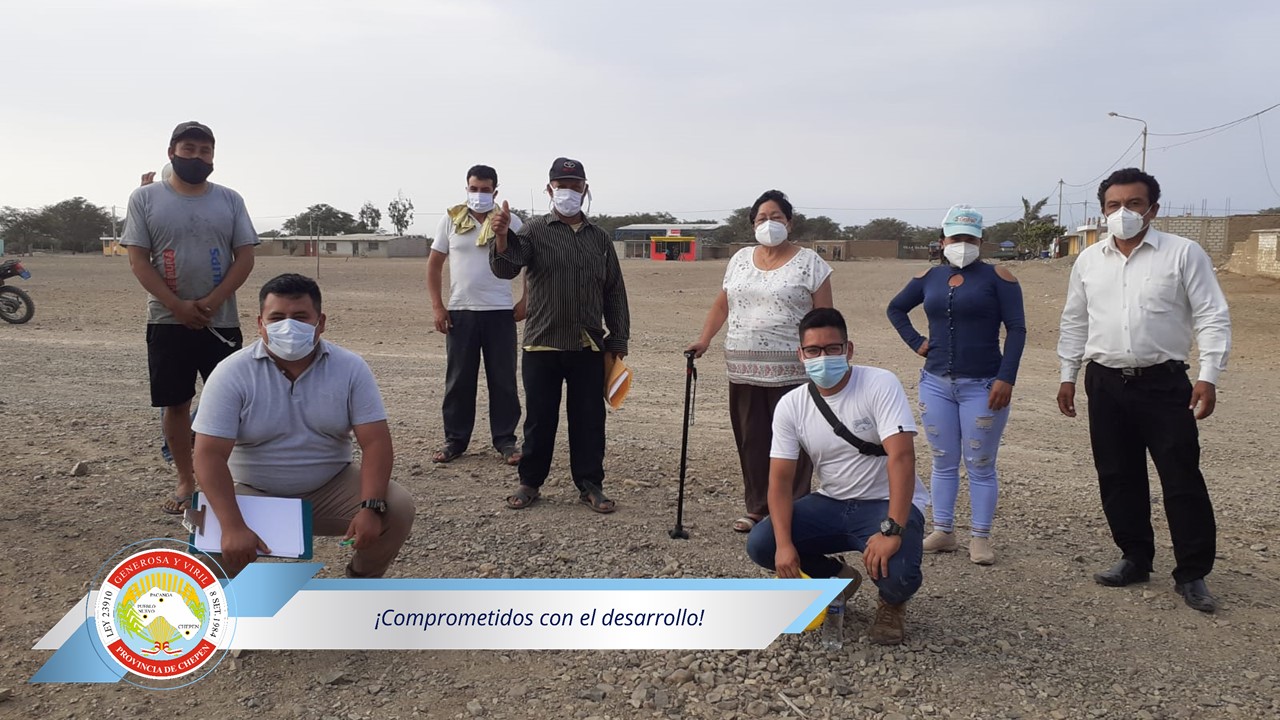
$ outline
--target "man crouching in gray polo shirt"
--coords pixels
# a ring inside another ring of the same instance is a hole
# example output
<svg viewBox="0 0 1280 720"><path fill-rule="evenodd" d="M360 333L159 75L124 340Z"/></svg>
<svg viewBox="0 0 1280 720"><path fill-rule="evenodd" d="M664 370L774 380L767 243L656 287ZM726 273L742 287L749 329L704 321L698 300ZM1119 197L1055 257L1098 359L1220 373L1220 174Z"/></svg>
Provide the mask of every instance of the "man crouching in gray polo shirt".
<svg viewBox="0 0 1280 720"><path fill-rule="evenodd" d="M348 577L382 577L409 534L415 515L414 501L403 487L390 480L393 463L392 441L379 388L369 367L359 355L319 338L325 328L320 289L314 280L298 274L283 274L267 282L260 291L259 340L226 358L211 374L205 384L196 421L195 468L198 481L222 528L222 565L230 578L269 549L245 522L233 497L237 494L301 498L312 502L314 534L354 539L354 556L345 570ZM361 448L363 464L352 463L352 432Z"/></svg>

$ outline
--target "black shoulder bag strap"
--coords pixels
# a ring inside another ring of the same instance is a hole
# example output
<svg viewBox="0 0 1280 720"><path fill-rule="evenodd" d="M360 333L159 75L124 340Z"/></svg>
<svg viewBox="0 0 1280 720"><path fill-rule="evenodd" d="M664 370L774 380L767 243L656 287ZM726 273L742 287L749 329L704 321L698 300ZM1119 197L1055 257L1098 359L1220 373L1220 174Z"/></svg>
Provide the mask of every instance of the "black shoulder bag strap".
<svg viewBox="0 0 1280 720"><path fill-rule="evenodd" d="M839 420L821 395L816 385L810 381L808 388L809 394L820 412L832 428L835 434L857 449L861 454L876 457L888 456L883 445L868 442L857 437Z"/></svg>

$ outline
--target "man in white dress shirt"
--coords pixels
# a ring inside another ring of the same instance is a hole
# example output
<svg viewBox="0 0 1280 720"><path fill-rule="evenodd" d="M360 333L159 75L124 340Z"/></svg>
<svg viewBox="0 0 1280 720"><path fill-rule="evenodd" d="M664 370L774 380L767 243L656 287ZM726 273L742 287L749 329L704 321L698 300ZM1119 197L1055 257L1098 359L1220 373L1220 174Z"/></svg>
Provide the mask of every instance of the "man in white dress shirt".
<svg viewBox="0 0 1280 720"><path fill-rule="evenodd" d="M1146 458L1148 450L1159 474L1175 557L1175 589L1192 609L1214 613L1218 604L1203 580L1213 567L1216 549L1216 529L1212 505L1199 467L1200 451L1197 424L1215 411L1217 378L1225 370L1231 342L1228 306L1207 254L1196 242L1149 227L1159 210L1160 187L1153 177L1135 168L1116 171L1100 185L1098 193L1111 236L1082 251L1073 268L1060 325L1061 384L1057 399L1061 413L1075 418L1075 384L1082 361L1088 361L1085 377L1090 435L1103 508L1122 559L1111 568L1093 576L1099 584L1119 587L1148 580L1155 551ZM1199 348L1198 380L1193 386L1186 375L1193 336Z"/></svg>

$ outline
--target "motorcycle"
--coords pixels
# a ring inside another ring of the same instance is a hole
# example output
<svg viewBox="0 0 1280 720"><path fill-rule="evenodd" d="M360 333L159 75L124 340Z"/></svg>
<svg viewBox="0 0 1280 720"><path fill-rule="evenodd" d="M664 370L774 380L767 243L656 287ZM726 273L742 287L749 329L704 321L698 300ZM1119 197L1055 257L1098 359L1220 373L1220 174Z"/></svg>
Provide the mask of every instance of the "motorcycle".
<svg viewBox="0 0 1280 720"><path fill-rule="evenodd" d="M18 260L14 259L0 264L0 319L13 324L20 324L28 322L34 314L34 302L26 292L11 285L5 285L4 280L15 276L28 280L32 275Z"/></svg>

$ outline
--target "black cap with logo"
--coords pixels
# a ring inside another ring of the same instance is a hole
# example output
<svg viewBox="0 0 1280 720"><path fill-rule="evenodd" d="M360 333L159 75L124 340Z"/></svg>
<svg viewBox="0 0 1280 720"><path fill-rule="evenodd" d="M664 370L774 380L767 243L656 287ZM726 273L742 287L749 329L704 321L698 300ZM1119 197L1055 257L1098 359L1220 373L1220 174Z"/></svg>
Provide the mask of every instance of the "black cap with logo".
<svg viewBox="0 0 1280 720"><path fill-rule="evenodd" d="M550 170L549 176L549 180L568 179L577 179L585 181L586 179L585 171L581 163L570 158L560 157L555 160Z"/></svg>

